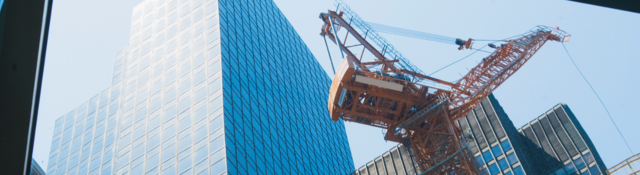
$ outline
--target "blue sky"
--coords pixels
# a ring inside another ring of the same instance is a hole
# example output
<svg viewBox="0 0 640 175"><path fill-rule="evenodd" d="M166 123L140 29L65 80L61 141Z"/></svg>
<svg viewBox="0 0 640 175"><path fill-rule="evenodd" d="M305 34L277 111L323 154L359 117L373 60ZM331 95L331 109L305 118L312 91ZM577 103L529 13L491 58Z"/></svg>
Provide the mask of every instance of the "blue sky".
<svg viewBox="0 0 640 175"><path fill-rule="evenodd" d="M571 42L564 43L577 64L602 98L635 153L640 152L640 136L636 135L637 131L636 125L640 120L633 109L640 104L637 100L640 96L636 89L640 73L635 66L640 62L637 49L640 44L634 41L640 38L640 14L621 11L566 1L396 1L371 0L366 1L346 0L349 6L365 20L386 25L458 38L501 39L523 33L537 25L558 26L572 35ZM545 112L558 103L566 103L573 111L589 135L607 166L613 166L631 155L599 102L572 64L560 43L548 42L514 75L497 89L494 94L516 126L519 127ZM332 73L324 42L318 34L322 23L317 17L320 11L326 12L327 8L335 9L331 1L293 1L275 0L279 6L328 73ZM382 34L398 50L426 73L430 73L471 53L471 51L457 51L456 46L392 35ZM376 157L396 143L383 142L381 130L348 122L347 129L356 168ZM449 81L456 81L488 53L478 53L467 59L432 76ZM339 64L339 51L337 47L331 47L335 64Z"/></svg>
<svg viewBox="0 0 640 175"><path fill-rule="evenodd" d="M571 41L565 44L568 50L607 106L618 126L635 152L640 152L640 137L636 126L640 119L634 109L639 105L640 94L637 90L640 71L636 68L639 64L640 14L565 1L444 1L419 1L345 0L365 20L381 24L458 38L500 39L523 33L536 25L558 26L572 35ZM127 46L132 8L142 0L83 1L79 0L59 0L54 3L36 137L34 157L42 167L46 168L54 121L109 86L115 52ZM613 166L631 155L598 101L572 64L560 43L549 42L520 70L496 90L494 94L516 126L520 127L558 103L566 103L571 108L590 137L607 166ZM329 75L332 73L324 42L319 34L322 23L318 17L319 13L335 8L332 0L274 0ZM382 34L399 51L425 72L430 73L470 53L470 51L457 51L454 45L450 45L392 35ZM360 166L397 144L384 141L380 129L355 124L347 122L346 126L355 165ZM479 53L432 76L454 82L486 54ZM339 49L331 47L335 64L339 63Z"/></svg>

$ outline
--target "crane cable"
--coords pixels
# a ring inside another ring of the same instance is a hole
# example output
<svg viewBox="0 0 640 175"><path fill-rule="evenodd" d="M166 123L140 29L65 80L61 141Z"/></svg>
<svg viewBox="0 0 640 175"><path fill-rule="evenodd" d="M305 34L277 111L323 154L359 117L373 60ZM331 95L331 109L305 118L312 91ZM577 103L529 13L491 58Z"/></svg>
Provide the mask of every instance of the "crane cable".
<svg viewBox="0 0 640 175"><path fill-rule="evenodd" d="M607 108L601 99L592 86L580 70L569 53L563 42L562 44L564 49L568 55L570 59L573 64L585 81L589 86L602 105L609 117L611 121L622 138L630 152L634 155L634 153L629 145L627 141L619 129L617 125L614 120L613 120L611 115Z"/></svg>
<svg viewBox="0 0 640 175"><path fill-rule="evenodd" d="M396 27L370 22L365 22L368 24L378 32L396 35L408 37L418 39L426 40L448 44L455 44L455 38L434 34L418 31L412 30ZM479 51L489 53L493 53L484 50L480 50L485 47L484 46L479 49L470 49L475 51L468 55L458 60L435 71L428 75L428 77L448 67L465 59ZM494 41L490 43L503 42L515 37L524 36L524 34L519 34L517 35L500 40L484 39L473 39L473 41ZM528 31L530 31L536 28L533 28Z"/></svg>
<svg viewBox="0 0 640 175"><path fill-rule="evenodd" d="M485 47L486 47L486 45L480 48L480 49L475 51L468 55L460 59L455 61L452 63L450 63L450 64L443 67L435 71L428 75L429 76L430 76L446 68L463 60L478 52L481 49Z"/></svg>
<svg viewBox="0 0 640 175"><path fill-rule="evenodd" d="M326 37L324 34L323 37L325 44L328 54L331 64L334 75L336 73L335 70L333 62L331 56L328 46L326 39Z"/></svg>
<svg viewBox="0 0 640 175"><path fill-rule="evenodd" d="M430 76L446 68L463 60L474 54L479 51L483 51L484 50L480 50L488 45L486 45L478 49L470 54L445 66L435 71L428 75L429 76ZM490 43L493 43L499 42L501 41L505 41L512 38L520 36L524 36L522 34L518 34L520 35L517 35L500 40L492 40L495 41ZM489 41L488 39L487 41Z"/></svg>
<svg viewBox="0 0 640 175"><path fill-rule="evenodd" d="M456 38L450 37L434 34L418 31L412 30L396 27L370 22L365 22L368 24L378 32L407 37L417 39L425 40L442 43L455 45ZM476 50L487 53L491 53L491 52L483 50L470 48L472 50ZM477 40L480 41L501 41L499 40ZM475 39L472 40L476 41Z"/></svg>
<svg viewBox="0 0 640 175"><path fill-rule="evenodd" d="M370 22L366 22L366 23L377 31L383 33L398 35L413 38L443 43L448 44L455 44L455 42L456 38L440 35L423 32L412 30L396 27Z"/></svg>

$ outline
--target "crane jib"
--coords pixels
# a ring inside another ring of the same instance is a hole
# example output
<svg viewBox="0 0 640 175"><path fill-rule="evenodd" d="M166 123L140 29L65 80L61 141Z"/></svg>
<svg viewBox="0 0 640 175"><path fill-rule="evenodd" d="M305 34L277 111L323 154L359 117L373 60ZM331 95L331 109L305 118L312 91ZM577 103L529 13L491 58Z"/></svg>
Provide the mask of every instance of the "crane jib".
<svg viewBox="0 0 640 175"><path fill-rule="evenodd" d="M489 94L527 62L548 39L566 43L571 37L562 30L537 25L536 30L532 30L511 40L499 40L507 43L496 47L495 51L455 84L446 82L426 75L402 55L345 4L341 3L336 11L329 11L321 14L324 24L321 29L321 35L329 35L331 40L341 48L345 55L334 76L329 93L328 107L331 119L335 121L342 120L385 129L385 140L408 144L415 154L416 163L422 172L430 174L478 174L477 166L466 144L465 138L454 121L464 116ZM425 84L425 82L449 86L448 90ZM338 33L340 29L347 30L343 40L339 40ZM447 40L444 36L430 35L437 41ZM470 45L472 40L470 39L461 44ZM364 57L365 52L374 57ZM362 55L353 55L362 51ZM347 41L352 42L347 47Z"/></svg>

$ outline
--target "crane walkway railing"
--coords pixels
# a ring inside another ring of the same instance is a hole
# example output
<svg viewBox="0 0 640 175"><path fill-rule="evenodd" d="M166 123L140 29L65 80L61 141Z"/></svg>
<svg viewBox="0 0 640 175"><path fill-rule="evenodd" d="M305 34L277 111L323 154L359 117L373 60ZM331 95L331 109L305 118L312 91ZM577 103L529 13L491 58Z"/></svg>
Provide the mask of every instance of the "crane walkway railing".
<svg viewBox="0 0 640 175"><path fill-rule="evenodd" d="M402 129L406 129L407 126L417 121L420 123L426 120L427 119L423 119L424 115L442 105L446 102L450 101L449 100L448 98L438 98L435 103L428 103L419 108L419 112L418 110L411 118L406 120L398 125L395 132L397 133L401 131Z"/></svg>
<svg viewBox="0 0 640 175"><path fill-rule="evenodd" d="M343 18L346 20L350 20L351 25L356 28L360 30L360 34L364 36L374 43L379 47L380 51L387 59L394 60L400 60L397 64L404 69L409 70L413 72L419 73L424 75L424 72L418 68L414 65L390 44L387 40L380 36L374 28L373 28L358 15L345 3L341 0L336 0L337 11L338 13L343 12ZM410 75L412 82L416 82L425 81L425 80L413 75Z"/></svg>

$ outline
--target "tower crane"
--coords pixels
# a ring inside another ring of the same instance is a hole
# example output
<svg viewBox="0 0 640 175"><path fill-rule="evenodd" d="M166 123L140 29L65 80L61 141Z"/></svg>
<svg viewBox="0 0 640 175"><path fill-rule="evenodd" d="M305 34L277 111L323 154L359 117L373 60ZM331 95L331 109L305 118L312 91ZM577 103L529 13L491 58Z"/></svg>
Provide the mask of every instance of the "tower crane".
<svg viewBox="0 0 640 175"><path fill-rule="evenodd" d="M324 23L321 29L321 35L337 44L344 57L335 73L329 94L328 107L331 119L335 121L342 120L385 129L385 140L397 142L410 146L416 156L417 163L423 174L478 174L474 160L468 151L463 133L453 122L465 116L481 101L518 70L548 41L567 42L571 36L558 28L539 26L515 39L506 40L499 46L493 45L494 51L458 81L453 83L438 79L425 74L397 51L370 26L347 6L341 2L336 11L329 10L319 15ZM456 41L460 49L470 49L473 39ZM365 51L373 55L373 60L363 59ZM346 29L346 36L341 40L337 32ZM355 39L357 44L346 46L349 38Z"/></svg>

